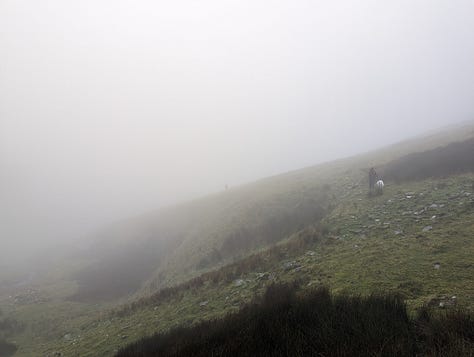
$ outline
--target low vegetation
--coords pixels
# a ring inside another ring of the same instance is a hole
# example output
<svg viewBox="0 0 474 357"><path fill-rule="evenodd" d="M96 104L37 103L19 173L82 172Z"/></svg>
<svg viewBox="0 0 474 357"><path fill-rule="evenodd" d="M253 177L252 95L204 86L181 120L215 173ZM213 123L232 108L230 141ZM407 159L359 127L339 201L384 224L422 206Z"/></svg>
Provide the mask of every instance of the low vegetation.
<svg viewBox="0 0 474 357"><path fill-rule="evenodd" d="M119 351L116 357L175 356L302 356L306 355L319 356L460 356L474 353L474 320L471 315L457 311L437 316L427 309L422 309L416 318L410 318L403 300L399 296L389 295L381 296L373 295L365 297L341 295L334 296L330 294L328 289L321 288L296 296L294 285L270 285L264 295L238 312L221 319L203 322L189 328L177 328L165 333L142 339Z"/></svg>
<svg viewBox="0 0 474 357"><path fill-rule="evenodd" d="M14 335L22 332L24 328L24 325L16 320L15 319L3 316L1 309L0 311L0 356L5 357L12 356L17 351L18 347L13 343L7 341L7 337L8 338Z"/></svg>
<svg viewBox="0 0 474 357"><path fill-rule="evenodd" d="M17 350L18 348L15 344L8 342L0 338L0 356L5 357L13 356Z"/></svg>
<svg viewBox="0 0 474 357"><path fill-rule="evenodd" d="M411 180L417 180L438 177L445 177L451 175L469 172L474 172L474 138L460 142L455 142L445 146L426 151L413 153L402 157L389 163L383 168L384 178L390 181L401 182Z"/></svg>

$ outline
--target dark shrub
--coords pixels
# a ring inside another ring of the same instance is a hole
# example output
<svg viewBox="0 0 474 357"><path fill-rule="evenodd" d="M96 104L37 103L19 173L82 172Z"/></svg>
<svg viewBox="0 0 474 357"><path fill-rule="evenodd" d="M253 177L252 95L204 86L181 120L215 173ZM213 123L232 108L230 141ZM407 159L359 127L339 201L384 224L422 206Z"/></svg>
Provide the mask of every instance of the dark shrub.
<svg viewBox="0 0 474 357"><path fill-rule="evenodd" d="M441 177L456 174L474 171L474 139L470 139L462 142L457 142L428 151L410 154L387 164L382 170L384 180L398 182L422 179L430 177Z"/></svg>
<svg viewBox="0 0 474 357"><path fill-rule="evenodd" d="M265 294L253 303L244 308L237 314L230 315L223 319L201 323L191 328L180 328L139 341L120 351L116 356L304 356L413 356L417 353L415 330L402 300L394 296L379 296L361 297L341 296L333 297L327 289L318 289L300 296L295 295L296 286L292 285L274 285L269 287Z"/></svg>
<svg viewBox="0 0 474 357"><path fill-rule="evenodd" d="M0 356L5 357L13 356L17 350L17 346L13 344L3 340L0 337Z"/></svg>

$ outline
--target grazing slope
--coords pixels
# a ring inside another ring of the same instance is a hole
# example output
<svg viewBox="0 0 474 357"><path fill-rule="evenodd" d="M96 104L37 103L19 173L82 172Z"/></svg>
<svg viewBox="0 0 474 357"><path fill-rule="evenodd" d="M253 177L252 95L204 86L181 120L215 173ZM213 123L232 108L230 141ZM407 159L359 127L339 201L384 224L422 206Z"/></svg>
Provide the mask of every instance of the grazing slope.
<svg viewBox="0 0 474 357"><path fill-rule="evenodd" d="M0 303L7 306L5 312L27 326L8 339L17 342L19 356L54 355L57 351L67 356L112 356L121 347L146 336L180 326L188 326L236 312L272 284L299 281L301 291L327 285L333 292L368 295L374 292L391 292L403 297L411 312L425 305L474 309L474 279L472 260L474 250L473 173L468 173L425 178L409 177L405 180L389 180L383 196L368 197L366 184L368 167L373 166L388 173L399 161L406 162L413 152L429 152L439 146L446 147L452 140L465 141L473 137L472 126L432 135L354 158L341 160L273 177L123 223L109 230L100 244L90 251L87 258L76 266L61 266L63 273L55 273L41 283L17 293L0 294ZM117 298L130 293L136 293L129 302ZM19 296L19 301L12 301L7 295ZM96 303L108 299L107 303Z"/></svg>
<svg viewBox="0 0 474 357"><path fill-rule="evenodd" d="M139 217L117 225L104 232L102 242L85 254L87 267L74 274L79 286L73 297L75 301L94 302L113 299L141 290L146 293L181 282L213 268L224 265L253 251L275 243L304 227L317 222L333 208L343 193L339 185L353 185L365 180L365 171L371 166L379 166L382 172L386 171L387 179L400 181L456 172L465 172L474 166L470 151L473 145L474 124L467 125L432 134L423 138L412 139L380 150L353 158L341 160L272 177L183 204ZM437 151L436 147L448 145L454 141L466 141ZM442 169L436 172L436 157L443 161ZM413 167L419 171L414 177Z"/></svg>

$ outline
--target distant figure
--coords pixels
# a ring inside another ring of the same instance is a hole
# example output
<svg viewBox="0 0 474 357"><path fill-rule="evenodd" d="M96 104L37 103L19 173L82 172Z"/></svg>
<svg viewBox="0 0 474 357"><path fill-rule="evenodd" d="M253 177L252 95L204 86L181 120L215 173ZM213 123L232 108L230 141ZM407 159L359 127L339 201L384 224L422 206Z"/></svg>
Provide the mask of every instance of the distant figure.
<svg viewBox="0 0 474 357"><path fill-rule="evenodd" d="M371 193L374 189L374 186L377 181L378 176L374 168L372 167L369 172L369 190Z"/></svg>
<svg viewBox="0 0 474 357"><path fill-rule="evenodd" d="M382 180L378 180L375 184L375 190L376 194L380 195L383 194L384 182Z"/></svg>

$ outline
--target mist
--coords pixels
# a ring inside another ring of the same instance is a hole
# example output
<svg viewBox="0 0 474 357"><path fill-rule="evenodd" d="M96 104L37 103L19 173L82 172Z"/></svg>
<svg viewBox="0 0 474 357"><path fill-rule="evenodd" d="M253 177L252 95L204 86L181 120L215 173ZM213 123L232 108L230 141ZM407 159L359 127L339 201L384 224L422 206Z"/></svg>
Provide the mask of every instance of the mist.
<svg viewBox="0 0 474 357"><path fill-rule="evenodd" d="M3 263L55 246L77 246L90 240L99 229L115 221L268 176L381 147L437 128L474 119L474 65L474 1L466 1L289 1L183 1L164 2L142 1L0 1L0 259Z"/></svg>

